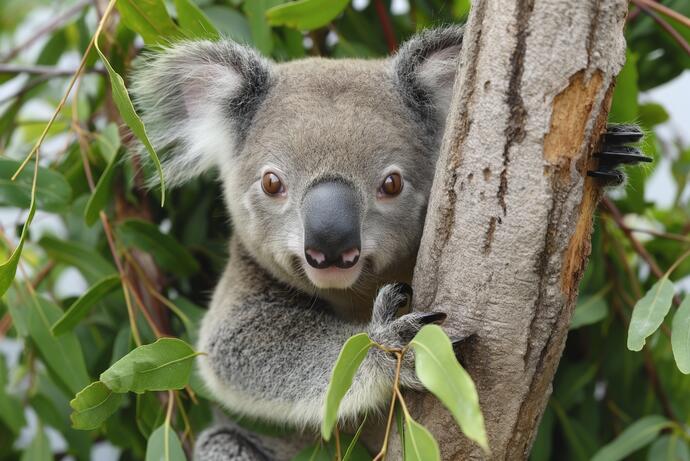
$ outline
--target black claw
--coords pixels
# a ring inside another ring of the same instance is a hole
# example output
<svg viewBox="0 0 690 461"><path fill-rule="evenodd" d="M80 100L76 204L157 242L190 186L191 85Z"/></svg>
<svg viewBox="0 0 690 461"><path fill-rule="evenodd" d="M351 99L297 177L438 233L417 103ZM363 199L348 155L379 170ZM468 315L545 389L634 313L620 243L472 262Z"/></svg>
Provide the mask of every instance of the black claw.
<svg viewBox="0 0 690 461"><path fill-rule="evenodd" d="M429 324L433 323L438 324L442 323L447 317L447 314L442 312L431 312L422 314L418 317L418 321L422 324Z"/></svg>
<svg viewBox="0 0 690 461"><path fill-rule="evenodd" d="M644 134L639 127L635 125L617 124L609 124L606 131L603 136L603 140L605 144L621 144L634 143L640 141L644 135Z"/></svg>
<svg viewBox="0 0 690 461"><path fill-rule="evenodd" d="M607 183L613 185L621 185L624 181L624 175L620 171L616 170L598 170L594 171L587 171L588 176L604 180Z"/></svg>
<svg viewBox="0 0 690 461"><path fill-rule="evenodd" d="M413 291L410 285L406 283L399 282L394 284L398 291L405 296L405 300L399 305L395 307L396 312L397 311L405 307L409 307L411 303Z"/></svg>
<svg viewBox="0 0 690 461"><path fill-rule="evenodd" d="M652 158L642 154L640 150L631 146L605 145L602 152L595 153L593 156L600 159L600 166L603 164L611 165L626 164L633 164L641 162L653 162Z"/></svg>

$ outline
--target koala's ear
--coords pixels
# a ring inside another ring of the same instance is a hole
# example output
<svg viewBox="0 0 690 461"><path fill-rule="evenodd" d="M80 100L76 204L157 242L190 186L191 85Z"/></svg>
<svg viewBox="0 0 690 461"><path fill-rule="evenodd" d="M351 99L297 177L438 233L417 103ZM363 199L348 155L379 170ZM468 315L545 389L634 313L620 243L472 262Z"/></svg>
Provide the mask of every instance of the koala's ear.
<svg viewBox="0 0 690 461"><path fill-rule="evenodd" d="M150 140L161 156L166 182L172 185L178 184L215 166L228 162L236 147L243 142L252 119L271 86L271 63L250 48L227 41L199 41L181 43L146 56L136 68L132 78L134 102L145 124Z"/></svg>
<svg viewBox="0 0 690 461"><path fill-rule="evenodd" d="M448 112L455 78L459 62L459 55L462 44L463 27L458 25L425 30L404 43L393 58L395 83L405 102L430 130L435 133L442 132Z"/></svg>

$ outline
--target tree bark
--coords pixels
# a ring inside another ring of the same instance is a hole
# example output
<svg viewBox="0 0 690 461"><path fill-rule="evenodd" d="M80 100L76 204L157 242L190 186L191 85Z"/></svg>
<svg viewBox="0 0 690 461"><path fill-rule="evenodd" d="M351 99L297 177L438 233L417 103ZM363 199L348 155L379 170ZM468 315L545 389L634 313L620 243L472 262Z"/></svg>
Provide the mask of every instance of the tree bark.
<svg viewBox="0 0 690 461"><path fill-rule="evenodd" d="M625 61L625 41L622 33L628 4L623 0L479 0L474 3L466 31L451 110L436 173L414 279L416 310L443 310L450 315L444 326L451 337L470 337L462 350L464 364L476 383L489 437L491 453L488 457L461 435L448 412L430 395L407 395L416 419L431 430L439 442L444 460L477 459L526 459L551 392L551 385L564 345L581 275L589 253L593 214L600 196L600 186L585 173L597 163L591 157L606 123L614 79ZM400 446L394 447L392 459L400 459Z"/></svg>

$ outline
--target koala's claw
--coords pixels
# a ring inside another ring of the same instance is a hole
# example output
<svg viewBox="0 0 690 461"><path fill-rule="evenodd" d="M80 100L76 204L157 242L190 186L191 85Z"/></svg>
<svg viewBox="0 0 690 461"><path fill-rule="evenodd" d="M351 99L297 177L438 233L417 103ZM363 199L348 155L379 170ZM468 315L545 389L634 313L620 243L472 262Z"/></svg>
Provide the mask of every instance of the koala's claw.
<svg viewBox="0 0 690 461"><path fill-rule="evenodd" d="M603 180L606 184L617 185L622 184L625 178L624 174L615 168L620 165L635 164L641 162L651 162L653 159L644 155L638 148L626 144L641 141L644 134L637 125L627 125L609 124L606 133L602 134L601 152L594 153L594 157L599 160L597 169L593 171L588 171L588 176Z"/></svg>
<svg viewBox="0 0 690 461"><path fill-rule="evenodd" d="M447 314L443 312L429 312L427 313L421 313L418 318L418 321L424 325L429 324L439 324L443 322L447 318Z"/></svg>

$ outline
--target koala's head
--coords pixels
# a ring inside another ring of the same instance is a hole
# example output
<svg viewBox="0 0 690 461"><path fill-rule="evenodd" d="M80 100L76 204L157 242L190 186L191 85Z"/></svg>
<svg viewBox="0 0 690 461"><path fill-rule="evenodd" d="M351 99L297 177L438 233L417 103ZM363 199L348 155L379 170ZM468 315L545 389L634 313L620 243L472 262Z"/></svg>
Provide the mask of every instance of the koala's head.
<svg viewBox="0 0 690 461"><path fill-rule="evenodd" d="M376 279L402 262L414 259L420 240L438 149L451 97L462 36L460 26L426 31L405 43L394 57L378 60L333 60L313 58L278 64L261 57L250 48L230 42L189 42L177 45L147 59L134 76L134 95L153 143L161 153L167 184L175 184L215 167L224 186L225 198L239 241L265 267L281 280L322 289L346 289L365 279Z"/></svg>

